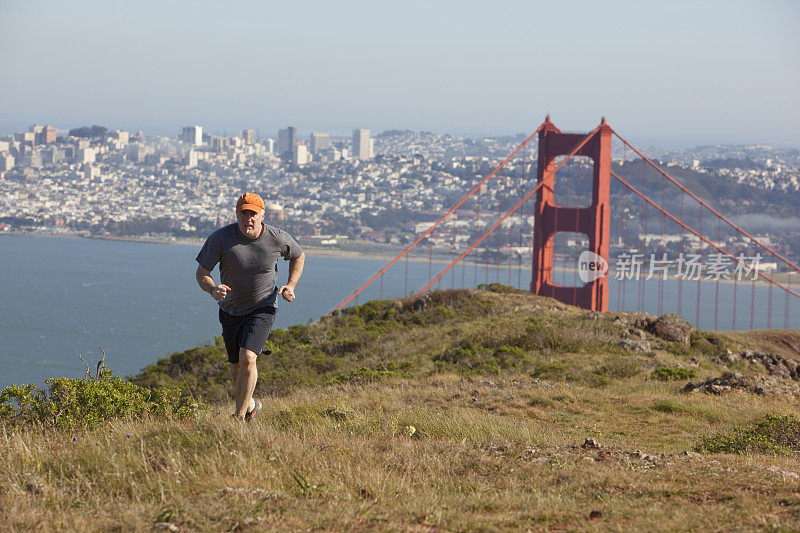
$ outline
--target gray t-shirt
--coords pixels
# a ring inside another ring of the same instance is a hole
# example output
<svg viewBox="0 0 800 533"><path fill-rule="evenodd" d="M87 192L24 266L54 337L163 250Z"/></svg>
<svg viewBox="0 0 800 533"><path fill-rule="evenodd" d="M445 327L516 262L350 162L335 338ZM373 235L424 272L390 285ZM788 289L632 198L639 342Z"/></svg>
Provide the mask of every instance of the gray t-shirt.
<svg viewBox="0 0 800 533"><path fill-rule="evenodd" d="M262 234L257 239L250 239L242 235L235 223L217 230L208 237L196 259L201 267L210 271L219 263L221 283L231 288L226 298L219 302L219 308L230 314L240 316L248 313L255 309L268 306L277 307L277 288L275 284L278 257L282 257L286 260L297 259L302 253L302 249L288 233L280 229L264 224Z"/></svg>

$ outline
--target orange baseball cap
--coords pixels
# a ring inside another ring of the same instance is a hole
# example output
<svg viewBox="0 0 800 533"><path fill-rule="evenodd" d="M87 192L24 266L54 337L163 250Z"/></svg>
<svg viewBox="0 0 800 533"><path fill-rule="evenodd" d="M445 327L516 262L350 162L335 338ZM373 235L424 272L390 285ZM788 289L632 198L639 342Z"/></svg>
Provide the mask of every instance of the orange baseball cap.
<svg viewBox="0 0 800 533"><path fill-rule="evenodd" d="M257 212L265 209L265 205L263 199L257 194L248 192L240 196L237 202L236 208L237 212L245 210L251 210Z"/></svg>

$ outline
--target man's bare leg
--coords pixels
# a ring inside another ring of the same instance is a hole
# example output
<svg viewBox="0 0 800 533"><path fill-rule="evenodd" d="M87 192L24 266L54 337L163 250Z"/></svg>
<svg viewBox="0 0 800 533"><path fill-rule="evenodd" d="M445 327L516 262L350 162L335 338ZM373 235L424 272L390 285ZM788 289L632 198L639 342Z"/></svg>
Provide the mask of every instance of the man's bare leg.
<svg viewBox="0 0 800 533"><path fill-rule="evenodd" d="M257 364L256 366L257 354L244 348L240 348L239 355L239 363L232 366L232 373L234 366L238 367L238 371L234 379L236 403L236 415L241 418L244 418L245 414L254 407L252 396L257 380Z"/></svg>
<svg viewBox="0 0 800 533"><path fill-rule="evenodd" d="M236 385L238 376L239 368L239 364L237 363L232 363L230 367L231 371L231 376L232 382L234 389L234 393L236 390Z"/></svg>

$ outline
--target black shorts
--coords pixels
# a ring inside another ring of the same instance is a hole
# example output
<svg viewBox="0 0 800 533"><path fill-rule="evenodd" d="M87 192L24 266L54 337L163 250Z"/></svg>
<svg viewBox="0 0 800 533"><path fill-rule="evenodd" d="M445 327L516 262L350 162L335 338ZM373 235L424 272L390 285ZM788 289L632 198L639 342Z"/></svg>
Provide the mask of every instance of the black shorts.
<svg viewBox="0 0 800 533"><path fill-rule="evenodd" d="M272 306L256 309L245 315L239 316L229 314L219 309L219 320L222 326L222 333L228 356L228 361L233 364L239 363L239 348L245 348L259 355L263 350L273 324L277 309Z"/></svg>

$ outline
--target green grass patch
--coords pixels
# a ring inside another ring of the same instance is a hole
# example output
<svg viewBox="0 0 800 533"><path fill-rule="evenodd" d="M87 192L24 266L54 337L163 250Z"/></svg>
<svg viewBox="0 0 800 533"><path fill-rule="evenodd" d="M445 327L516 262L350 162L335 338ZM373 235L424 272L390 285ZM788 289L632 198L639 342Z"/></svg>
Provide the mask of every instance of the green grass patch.
<svg viewBox="0 0 800 533"><path fill-rule="evenodd" d="M703 330L693 330L690 335L690 347L694 350L708 357L721 357L726 354L727 350L731 348L733 343L729 340L719 335Z"/></svg>
<svg viewBox="0 0 800 533"><path fill-rule="evenodd" d="M800 456L800 421L793 415L781 416L767 413L761 420L747 426L736 426L731 433L719 433L712 436L701 436L695 448L697 452L716 453L747 454L765 454L789 456Z"/></svg>
<svg viewBox="0 0 800 533"><path fill-rule="evenodd" d="M671 381L689 379L693 379L697 377L697 373L695 370L682 367L664 367L652 371L650 375L650 380Z"/></svg>
<svg viewBox="0 0 800 533"><path fill-rule="evenodd" d="M652 407L653 410L658 412L672 414L677 413L681 413L686 412L689 408L684 404L670 399L666 399L656 402Z"/></svg>

